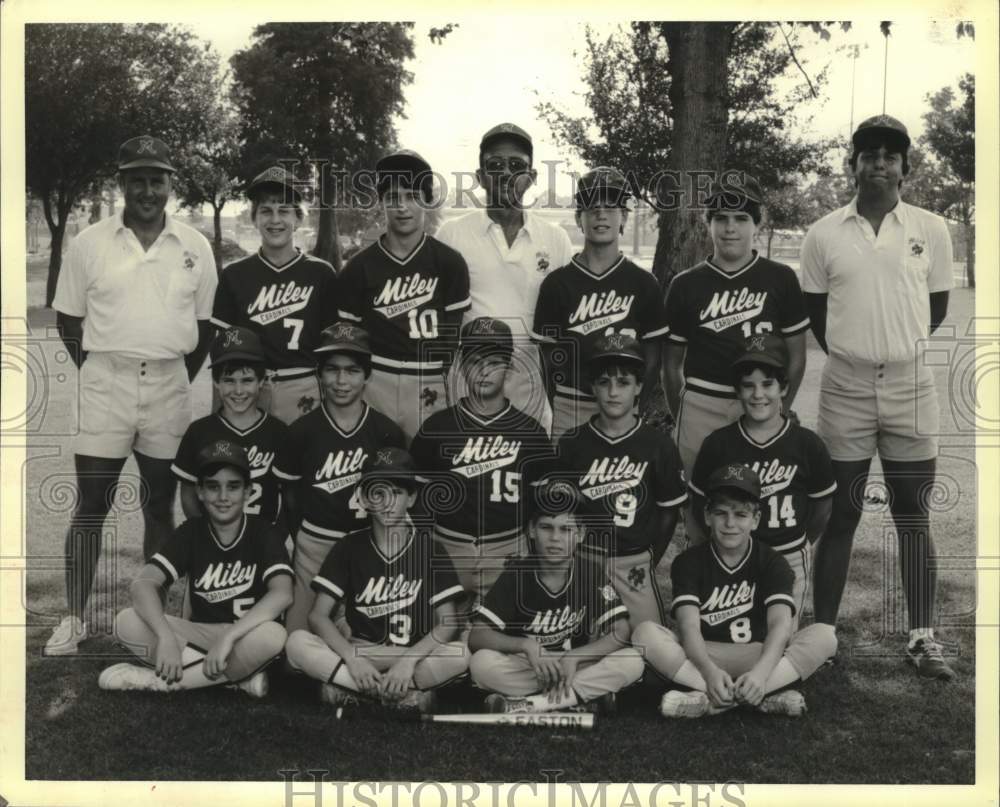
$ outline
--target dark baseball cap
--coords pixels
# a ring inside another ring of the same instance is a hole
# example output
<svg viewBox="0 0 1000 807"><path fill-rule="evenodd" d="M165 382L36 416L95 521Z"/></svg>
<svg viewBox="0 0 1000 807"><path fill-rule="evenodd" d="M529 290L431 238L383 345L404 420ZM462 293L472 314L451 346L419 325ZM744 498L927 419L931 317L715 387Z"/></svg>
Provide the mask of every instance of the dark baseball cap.
<svg viewBox="0 0 1000 807"><path fill-rule="evenodd" d="M582 495L578 487L571 480L560 478L554 478L543 481L540 485L531 486L529 517L533 521L543 517L554 517L566 514L575 515L582 510L584 502Z"/></svg>
<svg viewBox="0 0 1000 807"><path fill-rule="evenodd" d="M605 166L598 166L580 177L577 183L577 191L575 195L575 200L578 207L586 208L599 201L609 201L619 206L624 207L627 200L631 195L626 177L617 168Z"/></svg>
<svg viewBox="0 0 1000 807"><path fill-rule="evenodd" d="M411 455L406 450L395 447L379 448L369 455L363 463L360 484L364 485L376 479L392 480L406 483L409 488L415 486L416 480L416 465Z"/></svg>
<svg viewBox="0 0 1000 807"><path fill-rule="evenodd" d="M484 134L481 140L479 153L481 162L486 149L491 142L501 139L511 139L520 143L529 157L533 158L533 143L531 137L525 130L510 122L499 124L493 127Z"/></svg>
<svg viewBox="0 0 1000 807"><path fill-rule="evenodd" d="M852 142L856 150L863 144L877 138L886 138L901 145L903 150L908 149L911 143L906 127L901 121L888 115L881 114L868 118L859 123L852 137Z"/></svg>
<svg viewBox="0 0 1000 807"><path fill-rule="evenodd" d="M753 363L786 369L788 365L788 354L786 342L782 337L772 333L764 333L751 336L746 340L744 351L731 365L734 369L741 365Z"/></svg>
<svg viewBox="0 0 1000 807"><path fill-rule="evenodd" d="M720 490L729 489L740 491L755 500L759 501L761 493L760 481L757 472L744 464L736 463L730 463L719 468L711 473L705 485L706 495Z"/></svg>
<svg viewBox="0 0 1000 807"><path fill-rule="evenodd" d="M172 173L176 172L170 161L169 149L165 142L149 135L142 135L125 141L119 148L118 161L118 171L124 171L144 167L157 168Z"/></svg>
<svg viewBox="0 0 1000 807"><path fill-rule="evenodd" d="M759 205L763 203L763 193L757 180L748 174L732 171L727 171L718 179L711 184L705 206L712 210L745 210L748 204L754 204Z"/></svg>
<svg viewBox="0 0 1000 807"><path fill-rule="evenodd" d="M513 352L514 346L512 331L509 325L502 320L489 317L479 317L467 323L462 328L460 338L459 348L463 355L475 353L482 355L494 353L510 356Z"/></svg>
<svg viewBox="0 0 1000 807"><path fill-rule="evenodd" d="M323 330L320 336L320 345L312 351L317 356L317 360L321 362L325 354L333 352L343 352L359 354L367 357L371 356L369 333L363 327L349 322L339 321Z"/></svg>
<svg viewBox="0 0 1000 807"><path fill-rule="evenodd" d="M640 343L632 336L621 333L613 333L611 334L600 334L593 337L589 343L587 355L587 364L593 364L601 361L614 360L622 360L642 365L645 361Z"/></svg>
<svg viewBox="0 0 1000 807"><path fill-rule="evenodd" d="M227 362L233 362L243 360L253 363L265 363L265 357L259 337L253 330L242 327L231 327L218 333L212 343L210 351L210 368Z"/></svg>
<svg viewBox="0 0 1000 807"><path fill-rule="evenodd" d="M211 469L223 466L235 467L246 479L250 479L250 468L246 451L243 446L228 440L217 440L202 447L197 456L197 468L199 477L206 475Z"/></svg>
<svg viewBox="0 0 1000 807"><path fill-rule="evenodd" d="M253 178L247 189L247 197L252 198L265 191L277 192L285 198L297 202L302 201L302 194L296 186L296 180L294 175L280 166L271 166Z"/></svg>
<svg viewBox="0 0 1000 807"><path fill-rule="evenodd" d="M375 165L377 189L380 196L393 187L401 187L419 190L429 199L433 191L433 175L429 163L414 150L403 149L382 157Z"/></svg>

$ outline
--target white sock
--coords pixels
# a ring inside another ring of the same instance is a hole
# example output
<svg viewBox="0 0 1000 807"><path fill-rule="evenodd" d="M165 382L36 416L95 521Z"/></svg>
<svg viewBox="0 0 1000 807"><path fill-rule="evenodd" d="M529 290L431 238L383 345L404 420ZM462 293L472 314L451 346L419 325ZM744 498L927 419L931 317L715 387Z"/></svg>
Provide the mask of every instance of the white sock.
<svg viewBox="0 0 1000 807"><path fill-rule="evenodd" d="M908 646L913 646L918 640L925 639L930 641L934 641L933 628L916 628L909 631L909 637Z"/></svg>
<svg viewBox="0 0 1000 807"><path fill-rule="evenodd" d="M765 682L765 694L769 694L774 691L787 686L798 680L800 676L786 656L782 656Z"/></svg>
<svg viewBox="0 0 1000 807"><path fill-rule="evenodd" d="M674 675L672 679L675 683L703 692L707 690L707 684L695 665L690 660L686 659Z"/></svg>
<svg viewBox="0 0 1000 807"><path fill-rule="evenodd" d="M182 663L184 668L181 680L178 685L182 690L194 689L231 683L224 675L213 680L205 675L203 663L205 654L187 644L182 650Z"/></svg>
<svg viewBox="0 0 1000 807"><path fill-rule="evenodd" d="M528 696L526 699L531 703L534 710L539 712L550 711L568 708L577 705L579 701L575 692L571 690L569 696L561 698L558 702L550 702L547 694L540 693Z"/></svg>
<svg viewBox="0 0 1000 807"><path fill-rule="evenodd" d="M330 683L356 692L360 692L360 688L350 672L346 664L342 662L339 662Z"/></svg>

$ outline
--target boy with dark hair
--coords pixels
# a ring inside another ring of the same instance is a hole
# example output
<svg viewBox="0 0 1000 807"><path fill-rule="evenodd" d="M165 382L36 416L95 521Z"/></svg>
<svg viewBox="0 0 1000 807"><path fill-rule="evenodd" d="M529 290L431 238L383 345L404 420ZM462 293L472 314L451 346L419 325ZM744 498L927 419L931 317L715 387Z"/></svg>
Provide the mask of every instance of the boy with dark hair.
<svg viewBox="0 0 1000 807"><path fill-rule="evenodd" d="M810 327L797 277L790 267L762 257L753 248L753 239L761 220L763 197L757 182L747 175L739 185L733 172L725 172L720 182L714 183L705 204L707 222L713 244L713 254L701 263L675 276L666 297L667 324L670 330L663 360L663 382L667 403L676 421L676 439L685 471L690 476L701 443L709 433L736 420L742 413L728 372L733 360L743 351L744 341L752 335L773 332L785 339L789 353L788 370L789 384L783 407L789 412L804 372L806 352L805 333Z"/></svg>
<svg viewBox="0 0 1000 807"><path fill-rule="evenodd" d="M815 624L793 633L793 574L786 560L774 550L750 536L760 521L760 483L755 470L734 462L714 470L705 485L705 516L711 540L683 551L672 563L673 611L680 636L661 625L647 622L636 629L632 641L657 673L690 691L670 690L664 695L659 709L665 717L699 717L746 705L767 713L799 716L807 710L801 693L788 687L809 677L836 649L835 633Z"/></svg>
<svg viewBox="0 0 1000 807"><path fill-rule="evenodd" d="M702 519L705 508L705 486L712 471L725 464L736 462L745 464L757 473L762 483L761 502L763 513L753 537L784 555L795 575L793 594L795 604L794 629L805 602L810 570L810 547L822 534L830 517L832 496L837 487L828 450L818 436L782 414L782 398L787 390L787 352L784 340L772 334L764 334L747 339L745 352L734 362L732 376L744 414L739 420L714 432L706 438L698 455L689 484L692 493L687 531L692 539L699 542L707 538L707 529Z"/></svg>
<svg viewBox="0 0 1000 807"><path fill-rule="evenodd" d="M592 563L576 555L575 550L584 537L580 493L569 483L557 479L535 489L528 527L532 550L528 557L513 559L477 609L469 639L471 677L477 685L494 693L485 702L491 712L537 712L581 707L606 711L612 707L615 693L639 680L642 674L642 657L629 645L628 611L612 587L596 574Z"/></svg>
<svg viewBox="0 0 1000 807"><path fill-rule="evenodd" d="M322 396L322 405L293 424L287 440L275 459L274 473L284 484L286 522L295 540L293 563L296 577L295 600L288 613L286 623L290 632L304 627L315 596L309 585L333 546L348 533L364 526L368 515L357 489L364 462L380 448L405 446L405 437L397 424L368 405L363 399L366 382L371 372L371 354L367 331L353 323L338 322L323 331L319 345L315 350L316 372Z"/></svg>
<svg viewBox="0 0 1000 807"><path fill-rule="evenodd" d="M339 317L361 325L371 334L373 372L365 393L366 400L399 424L410 440L426 417L447 407L446 379L462 316L470 306L468 265L459 253L425 233L426 212L433 199L433 176L428 163L413 151L403 150L382 158L376 165L377 189L386 219L386 231L378 240L353 257L339 276Z"/></svg>
<svg viewBox="0 0 1000 807"><path fill-rule="evenodd" d="M531 485L543 476L552 458L552 444L538 421L513 406L505 396L504 389L514 347L511 328L503 321L482 317L467 323L462 330L458 361L468 394L452 407L428 417L413 440L410 450L417 464L419 481L425 485L425 506L434 519L436 540L449 554L465 590L475 597L483 597L500 575L507 557L523 554L525 547L522 508Z"/></svg>
<svg viewBox="0 0 1000 807"><path fill-rule="evenodd" d="M168 541L142 569L132 585L133 607L118 613L114 624L117 639L145 663L141 666L121 662L102 671L98 686L107 690L176 691L231 683L256 698L266 695L269 683L263 668L281 652L287 635L279 619L292 600L292 572L284 545L285 533L263 519L245 514L244 505L250 481L250 468L244 449L236 443L220 439L206 446L197 458L198 496L206 515L190 519L176 529ZM165 589L186 575L191 619L179 618L164 614Z"/></svg>
<svg viewBox="0 0 1000 807"><path fill-rule="evenodd" d="M436 701L434 689L463 674L469 665L465 645L454 640L457 633L454 603L464 593L447 557L433 553L431 529L413 524L408 512L417 498L413 458L401 448L384 448L367 458L358 488L362 502L371 516L370 526L350 534L337 543L310 584L317 595L309 616L309 630L297 630L289 636L286 651L291 666L322 682L321 699L330 704L345 702L354 692L378 698L384 703L432 713ZM348 637L331 615L339 604L345 605Z"/></svg>
<svg viewBox="0 0 1000 807"><path fill-rule="evenodd" d="M533 338L540 343L544 381L553 412L552 434L554 439L586 422L598 410L583 370L585 344L591 334L625 333L638 339L642 345L646 378L656 379L662 340L667 334L664 306L658 285L653 275L625 258L618 245L627 221L629 192L627 180L617 169L601 166L581 176L575 198L577 223L585 238L583 250L564 266L547 275L540 286L534 317ZM655 390L655 384L647 384L640 397L640 412Z"/></svg>
<svg viewBox="0 0 1000 807"><path fill-rule="evenodd" d="M582 549L604 568L628 610L633 627L646 620L661 621L663 612L654 572L673 535L682 505L687 500L686 483L677 450L667 435L646 424L635 414L635 404L643 385L644 356L636 339L622 333L593 339L586 368L599 412L586 424L564 436L558 443L555 466L561 475L568 475L585 496L589 538Z"/></svg>
<svg viewBox="0 0 1000 807"><path fill-rule="evenodd" d="M254 178L247 190L253 222L262 239L259 251L227 265L220 275L211 321L219 328L246 327L257 333L262 343L268 380L261 393L261 407L286 423L290 423L316 406L320 398L313 366L312 352L318 343L321 331L335 320L337 307L336 273L330 264L303 252L294 245L294 233L303 221L302 196L294 176L278 166L272 166Z"/></svg>
<svg viewBox="0 0 1000 807"><path fill-rule="evenodd" d="M273 523L277 522L281 506L280 482L270 472L276 452L287 440L288 428L285 423L257 407L265 374L265 361L262 346L256 333L246 328L231 328L217 333L211 348L211 371L214 388L221 403L220 410L191 423L183 437L171 469L180 482L181 505L186 519L202 515L197 489L197 453L208 443L218 440L230 440L242 446L247 452L251 478L244 509L247 514L260 516Z"/></svg>

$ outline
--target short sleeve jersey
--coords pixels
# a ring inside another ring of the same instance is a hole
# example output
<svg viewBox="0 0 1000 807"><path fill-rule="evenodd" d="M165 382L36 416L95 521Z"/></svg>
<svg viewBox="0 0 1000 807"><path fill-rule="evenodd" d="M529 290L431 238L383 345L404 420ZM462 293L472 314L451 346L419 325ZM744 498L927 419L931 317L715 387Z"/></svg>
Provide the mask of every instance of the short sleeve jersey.
<svg viewBox="0 0 1000 807"><path fill-rule="evenodd" d="M436 607L461 597L464 593L447 553L434 553L430 528L413 526L408 543L393 556L386 556L378 546L370 528L354 531L333 547L311 584L315 592L328 594L345 605L347 623L353 637L374 643L412 646L433 629Z"/></svg>
<svg viewBox="0 0 1000 807"><path fill-rule="evenodd" d="M197 483L197 456L203 447L218 440L228 440L245 447L250 465L251 483L243 511L249 515L258 515L273 523L277 521L281 508L280 481L272 474L272 465L278 450L287 441L288 425L264 412L255 423L246 429L239 429L230 423L220 411L192 422L183 436L171 469L180 482Z"/></svg>
<svg viewBox="0 0 1000 807"><path fill-rule="evenodd" d="M690 490L704 497L704 488L710 474L725 464L736 462L746 465L758 473L761 481L761 519L754 536L763 543L782 553L796 552L806 542L805 529L811 502L832 495L837 486L829 453L821 440L814 432L788 420L775 436L763 443L758 443L746 432L741 419L714 432L705 439L697 457L689 484Z"/></svg>
<svg viewBox="0 0 1000 807"><path fill-rule="evenodd" d="M687 498L687 486L677 448L667 435L639 421L624 435L613 438L603 433L592 420L562 437L557 446L554 466L558 477L570 478L580 490L586 503L589 540L616 557L644 552L657 538L661 508L679 507Z"/></svg>
<svg viewBox="0 0 1000 807"><path fill-rule="evenodd" d="M543 344L558 344L565 347L565 360L556 363L554 354L552 371L557 379L557 387L589 394L589 386L579 370L585 358L587 338L596 333L625 333L643 341L665 338L668 331L661 291L654 276L621 255L616 263L601 275L595 275L575 257L566 265L547 275L542 282L536 304L532 337Z"/></svg>
<svg viewBox="0 0 1000 807"><path fill-rule="evenodd" d="M356 491L365 459L380 448L392 447L405 448L406 440L401 428L380 412L366 405L358 422L349 432L342 430L322 405L295 421L289 428L289 436L274 460L274 473L282 481L296 483L297 505L302 515L301 529L313 537L330 540L340 539L347 533L363 526L367 517Z"/></svg>
<svg viewBox="0 0 1000 807"><path fill-rule="evenodd" d="M536 420L511 405L492 417L480 417L463 402L428 417L414 439L409 449L417 465L424 508L434 518L438 532L447 539L464 541L509 539L522 533L523 509L531 485L543 477L552 460L553 450L548 436Z"/></svg>
<svg viewBox="0 0 1000 807"><path fill-rule="evenodd" d="M234 541L227 545L221 544L208 519L198 517L188 520L175 529L163 547L149 561L165 574L167 587L186 574L192 621L199 623L229 623L237 621L266 594L269 580L276 575L294 576L285 547L286 534L265 520L254 516L244 516L240 532Z"/></svg>
<svg viewBox="0 0 1000 807"><path fill-rule="evenodd" d="M707 641L726 643L763 642L767 632L767 609L774 604L787 604L794 614L795 606L792 594L794 574L783 556L764 544L751 538L744 558L733 568L728 567L718 555L711 540L687 549L675 558L671 567L673 594L671 613L675 615L678 608L684 605L694 605L699 608L703 638Z"/></svg>
<svg viewBox="0 0 1000 807"><path fill-rule="evenodd" d="M373 360L386 359L396 362L416 363L426 367L442 367L442 350L434 350L435 346L454 342L458 334L443 334L440 327L446 314L464 312L470 307L469 274L465 260L458 252L426 234L409 255L401 259L389 252L381 238L354 256L344 269L339 279L339 313L341 317L361 324L370 334Z"/></svg>
<svg viewBox="0 0 1000 807"><path fill-rule="evenodd" d="M745 350L745 340L755 333L772 332L786 338L806 331L810 327L799 282L791 267L760 257L756 252L743 268L729 274L707 260L677 275L670 285L666 299L666 312L670 342L686 347L683 371L687 388L718 397L736 397L730 374L731 363Z"/></svg>
<svg viewBox="0 0 1000 807"><path fill-rule="evenodd" d="M616 620L628 618L627 609L612 586L593 573L593 564L576 557L565 584L559 591L550 591L539 577L537 561L529 557L512 559L474 613L473 619L509 636L534 638L545 648L551 650L566 650L586 645L598 635L608 632Z"/></svg>
<svg viewBox="0 0 1000 807"><path fill-rule="evenodd" d="M245 327L255 331L261 339L268 368L273 370L310 369L315 366L314 348L318 346L321 331L335 321L338 301L336 272L329 263L301 252L288 263L280 267L273 265L259 251L227 265L221 273L211 321L220 328Z"/></svg>

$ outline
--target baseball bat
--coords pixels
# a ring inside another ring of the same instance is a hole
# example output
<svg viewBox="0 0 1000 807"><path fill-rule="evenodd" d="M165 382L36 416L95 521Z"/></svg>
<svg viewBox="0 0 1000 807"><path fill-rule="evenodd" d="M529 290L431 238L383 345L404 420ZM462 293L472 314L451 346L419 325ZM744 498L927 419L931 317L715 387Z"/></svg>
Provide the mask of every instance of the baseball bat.
<svg viewBox="0 0 1000 807"><path fill-rule="evenodd" d="M544 712L540 713L466 713L450 714L421 714L422 722L441 723L516 726L521 727L530 726L552 728L563 728L583 730L591 730L595 723L595 715L591 713Z"/></svg>

